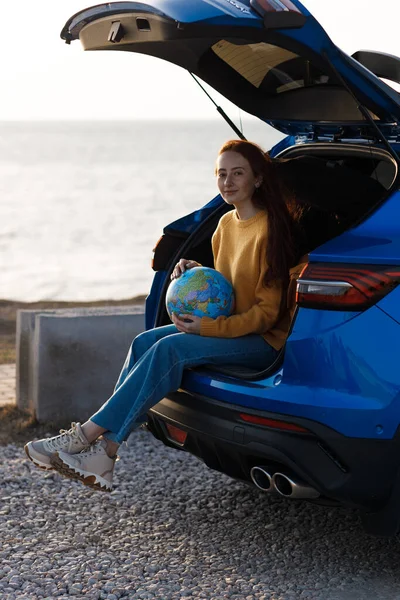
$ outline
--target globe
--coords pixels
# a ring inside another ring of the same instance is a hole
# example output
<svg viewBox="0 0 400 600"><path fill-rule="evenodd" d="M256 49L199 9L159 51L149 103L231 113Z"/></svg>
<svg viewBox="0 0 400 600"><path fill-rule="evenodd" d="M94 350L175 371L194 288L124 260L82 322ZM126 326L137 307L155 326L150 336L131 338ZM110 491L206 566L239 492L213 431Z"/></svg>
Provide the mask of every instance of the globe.
<svg viewBox="0 0 400 600"><path fill-rule="evenodd" d="M185 271L179 278L172 280L168 288L166 296L166 308L170 318L174 312L177 316L184 314L192 314L200 317L207 316L212 318L216 318L221 315L228 316L233 312L235 302L233 287L229 281L220 273L214 269L206 267L195 267Z"/></svg>

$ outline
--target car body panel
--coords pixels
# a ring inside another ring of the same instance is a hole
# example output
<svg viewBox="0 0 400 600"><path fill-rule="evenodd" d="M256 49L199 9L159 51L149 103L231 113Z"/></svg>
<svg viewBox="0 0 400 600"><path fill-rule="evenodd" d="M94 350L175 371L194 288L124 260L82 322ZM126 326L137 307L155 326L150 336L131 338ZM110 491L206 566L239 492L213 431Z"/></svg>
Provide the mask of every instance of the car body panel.
<svg viewBox="0 0 400 600"><path fill-rule="evenodd" d="M324 244L310 254L310 262L348 262L360 264L377 264L400 265L400 191L398 190L389 195L388 199L376 208L375 212L357 226Z"/></svg>
<svg viewBox="0 0 400 600"><path fill-rule="evenodd" d="M220 376L202 371L191 370L186 373L182 382L182 389L229 403L288 416L292 415L320 422L347 436L364 438L391 439L398 426L400 410L400 373L396 367L400 353L400 326L375 305L367 311L345 321L338 315L335 325L332 311L299 310L290 336L286 344L285 357L282 371L267 379L243 383L231 378ZM370 340L371 328L380 332L380 343L375 345ZM279 374L278 384L274 386L274 378ZM327 322L321 327L324 317Z"/></svg>
<svg viewBox="0 0 400 600"><path fill-rule="evenodd" d="M154 274L154 276L150 291L146 298L145 305L145 325L146 331L156 326L155 320L160 297L167 275L167 271L159 271Z"/></svg>
<svg viewBox="0 0 400 600"><path fill-rule="evenodd" d="M400 323L400 286L397 286L392 292L380 300L380 302L376 305L387 314L398 323Z"/></svg>

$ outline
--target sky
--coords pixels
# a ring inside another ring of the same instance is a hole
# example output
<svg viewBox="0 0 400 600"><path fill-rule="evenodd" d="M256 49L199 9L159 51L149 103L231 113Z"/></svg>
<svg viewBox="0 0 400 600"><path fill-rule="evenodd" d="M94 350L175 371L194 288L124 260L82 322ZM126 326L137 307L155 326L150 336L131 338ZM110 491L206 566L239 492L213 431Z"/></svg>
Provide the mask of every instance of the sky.
<svg viewBox="0 0 400 600"><path fill-rule="evenodd" d="M172 118L203 119L220 117L213 106L186 71L159 59L126 52L84 52L78 40L67 46L59 37L61 29L69 17L80 10L99 2L88 0L19 0L4 2L2 6L2 33L0 39L2 62L1 71L0 120L87 119L129 119ZM349 54L361 49L380 50L400 57L400 37L398 33L400 12L400 0L372 3L362 0L304 0L304 4L320 22L336 44ZM215 94L218 103L229 112L236 111L229 103Z"/></svg>

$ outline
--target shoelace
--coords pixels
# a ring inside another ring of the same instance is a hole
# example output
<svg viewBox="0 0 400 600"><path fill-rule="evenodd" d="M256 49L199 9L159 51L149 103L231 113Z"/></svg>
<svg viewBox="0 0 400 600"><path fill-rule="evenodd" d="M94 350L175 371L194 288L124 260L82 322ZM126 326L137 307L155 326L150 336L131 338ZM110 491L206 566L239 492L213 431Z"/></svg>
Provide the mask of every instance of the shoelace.
<svg viewBox="0 0 400 600"><path fill-rule="evenodd" d="M62 448L64 442L67 436L72 436L79 440L79 439L76 427L76 423L72 422L69 430L60 429L60 435L52 439L48 440L48 444L50 448L56 451Z"/></svg>
<svg viewBox="0 0 400 600"><path fill-rule="evenodd" d="M80 454L95 454L100 452L100 450L103 450L105 453L105 450L101 443L101 441L97 441L91 445L87 448L81 451Z"/></svg>
<svg viewBox="0 0 400 600"><path fill-rule="evenodd" d="M107 455L108 456L106 450L101 441L102 440L97 440L97 441L92 444L92 445L85 449L80 452L79 455L92 455L98 453L103 453ZM114 457L108 457L110 458L115 461L118 461L120 457L117 455Z"/></svg>

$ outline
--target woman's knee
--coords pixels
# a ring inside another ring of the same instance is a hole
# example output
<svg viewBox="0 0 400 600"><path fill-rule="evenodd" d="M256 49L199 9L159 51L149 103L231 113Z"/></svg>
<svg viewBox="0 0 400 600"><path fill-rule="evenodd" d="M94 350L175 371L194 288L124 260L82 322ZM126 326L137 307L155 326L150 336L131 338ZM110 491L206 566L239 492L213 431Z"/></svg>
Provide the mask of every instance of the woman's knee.
<svg viewBox="0 0 400 600"><path fill-rule="evenodd" d="M156 337L154 334L154 328L140 333L136 336L132 342L131 347L131 352L137 361L156 341Z"/></svg>
<svg viewBox="0 0 400 600"><path fill-rule="evenodd" d="M174 339L175 339L186 334L178 333L175 327L171 326L172 327L166 327L154 328L141 333L136 336L132 343L130 351L134 363L138 361L147 351L151 349L162 353L166 352L170 354L168 348L173 347L175 343Z"/></svg>
<svg viewBox="0 0 400 600"><path fill-rule="evenodd" d="M158 340L154 345L154 349L157 353L166 357L173 362L180 362L186 357L188 349L188 344L184 343L189 341L187 334L183 333L177 333L163 338Z"/></svg>

